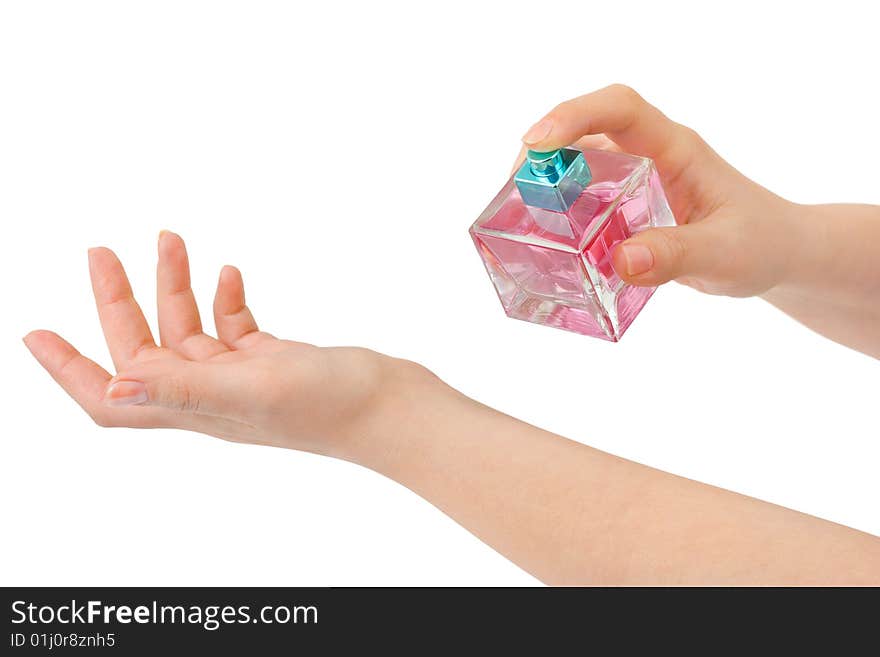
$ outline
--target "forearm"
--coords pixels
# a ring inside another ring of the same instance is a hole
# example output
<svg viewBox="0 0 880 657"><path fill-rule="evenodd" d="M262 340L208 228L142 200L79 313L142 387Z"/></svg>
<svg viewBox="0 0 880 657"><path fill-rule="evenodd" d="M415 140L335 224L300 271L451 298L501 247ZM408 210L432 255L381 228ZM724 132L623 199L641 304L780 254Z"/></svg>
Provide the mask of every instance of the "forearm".
<svg viewBox="0 0 880 657"><path fill-rule="evenodd" d="M880 359L880 206L847 204L812 205L792 205L792 241L784 280L763 295L765 299L810 328L834 340Z"/></svg>
<svg viewBox="0 0 880 657"><path fill-rule="evenodd" d="M557 584L761 584L880 583L880 539L822 520L621 459L526 424L474 402L436 380L428 379L402 387L389 403L389 411L366 426L344 456L389 477L418 493L508 558L546 582Z"/></svg>

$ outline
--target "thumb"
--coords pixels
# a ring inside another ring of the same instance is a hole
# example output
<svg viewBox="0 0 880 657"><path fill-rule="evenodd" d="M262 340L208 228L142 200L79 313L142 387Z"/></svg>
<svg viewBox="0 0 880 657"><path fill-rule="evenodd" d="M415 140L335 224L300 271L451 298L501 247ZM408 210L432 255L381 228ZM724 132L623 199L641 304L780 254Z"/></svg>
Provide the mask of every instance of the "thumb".
<svg viewBox="0 0 880 657"><path fill-rule="evenodd" d="M612 255L613 266L617 274L627 283L639 286L655 286L679 278L709 274L717 266L725 251L720 238L708 225L688 224L682 226L655 228L639 233L618 245Z"/></svg>
<svg viewBox="0 0 880 657"><path fill-rule="evenodd" d="M229 371L227 365L204 363L173 359L159 359L134 365L120 372L109 382L104 395L104 403L113 406L143 405L161 407L169 410L232 418L238 417L246 393L239 378Z"/></svg>

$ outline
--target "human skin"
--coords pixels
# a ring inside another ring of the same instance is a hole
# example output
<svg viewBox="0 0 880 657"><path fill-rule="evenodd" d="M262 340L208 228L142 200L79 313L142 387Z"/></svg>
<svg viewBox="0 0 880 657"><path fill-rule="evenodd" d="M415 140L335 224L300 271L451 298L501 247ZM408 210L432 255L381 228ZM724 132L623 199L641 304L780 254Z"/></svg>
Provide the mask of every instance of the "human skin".
<svg viewBox="0 0 880 657"><path fill-rule="evenodd" d="M89 268L100 319L117 374L112 375L51 331L33 331L24 343L52 376L100 426L183 428L227 439L303 450L351 461L396 480L428 500L508 558L549 584L732 584L880 584L880 538L804 514L637 464L542 430L489 408L452 389L422 366L359 348L324 348L276 338L259 330L245 302L241 274L228 265L221 271L214 304L216 339L204 333L190 284L187 252L180 236L163 231L158 242L157 294L160 342L156 343L115 254L103 247L89 250ZM880 354L876 294L880 276L871 268L871 242L878 234L879 211L866 206L796 206L770 193L736 172L689 130L673 123L627 88L611 87L559 106L525 136L530 146L549 148L587 138L591 146L617 147L654 158L681 226L641 233L615 252L615 267L632 283L654 285L674 278L708 292L738 295L760 294L821 333L875 356ZM824 271L839 253L846 253L849 265Z"/></svg>
<svg viewBox="0 0 880 657"><path fill-rule="evenodd" d="M852 204L806 205L789 202L753 182L725 161L694 131L667 118L628 87L615 85L557 105L522 137L526 148L542 151L573 144L623 151L654 159L678 226L648 230L624 242L613 254L614 268L624 281L633 285L654 286L674 280L704 292L738 297L760 296L823 336L880 359L880 267L877 263L876 245L880 244L880 206Z"/></svg>

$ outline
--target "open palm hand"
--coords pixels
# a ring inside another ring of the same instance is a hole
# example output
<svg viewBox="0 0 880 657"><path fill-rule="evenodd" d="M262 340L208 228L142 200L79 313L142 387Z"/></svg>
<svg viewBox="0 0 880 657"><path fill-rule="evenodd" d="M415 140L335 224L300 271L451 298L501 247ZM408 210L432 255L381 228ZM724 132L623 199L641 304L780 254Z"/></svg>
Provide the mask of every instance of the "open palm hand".
<svg viewBox="0 0 880 657"><path fill-rule="evenodd" d="M157 296L160 341L158 345L136 300L120 261L110 249L96 248L89 251L90 274L101 325L117 374L113 375L53 332L40 330L26 335L25 343L39 362L99 425L146 428L171 427L201 432L229 440L276 445L323 453L333 452L354 432L353 427L377 408L381 394L394 378L392 374L403 362L360 348L321 348L303 343L278 339L260 330L245 302L241 273L231 265L222 268L213 307L217 338L204 333L190 282L188 257L182 238L163 230L158 243Z"/></svg>

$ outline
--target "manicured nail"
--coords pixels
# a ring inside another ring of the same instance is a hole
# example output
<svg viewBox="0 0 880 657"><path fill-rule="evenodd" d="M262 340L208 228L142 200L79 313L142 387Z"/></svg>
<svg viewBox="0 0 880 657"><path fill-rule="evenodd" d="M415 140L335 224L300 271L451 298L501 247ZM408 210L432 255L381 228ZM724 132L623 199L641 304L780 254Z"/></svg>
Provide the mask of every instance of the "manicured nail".
<svg viewBox="0 0 880 657"><path fill-rule="evenodd" d="M536 123L523 135L522 140L525 144L535 144L545 139L552 132L553 124L551 120L545 118Z"/></svg>
<svg viewBox="0 0 880 657"><path fill-rule="evenodd" d="M654 266L654 259L652 251L646 245L635 243L637 244L621 244L621 249L626 266L626 273L630 276L638 275L648 271Z"/></svg>
<svg viewBox="0 0 880 657"><path fill-rule="evenodd" d="M104 396L104 402L109 405L114 406L124 406L141 404L147 401L148 397L146 387L143 383L136 381L117 381L110 385L107 389Z"/></svg>

